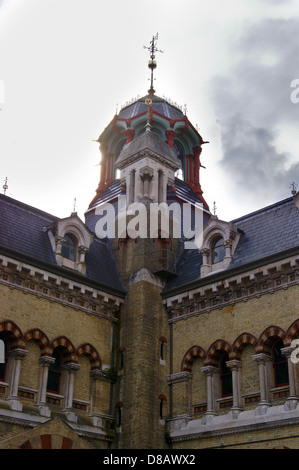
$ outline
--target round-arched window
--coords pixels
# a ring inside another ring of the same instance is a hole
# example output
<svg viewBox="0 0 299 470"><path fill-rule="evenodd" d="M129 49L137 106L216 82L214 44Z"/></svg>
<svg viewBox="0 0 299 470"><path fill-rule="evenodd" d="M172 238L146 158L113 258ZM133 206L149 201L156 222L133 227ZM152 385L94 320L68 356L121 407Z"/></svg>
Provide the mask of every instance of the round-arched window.
<svg viewBox="0 0 299 470"><path fill-rule="evenodd" d="M174 141L173 146L174 153L175 153L179 161L181 167L180 169L176 171L175 176L180 179L183 180L184 180L184 166L185 154L183 146L179 141Z"/></svg>
<svg viewBox="0 0 299 470"><path fill-rule="evenodd" d="M274 383L275 387L284 385L288 385L289 383L288 369L287 358L282 354L281 349L284 348L284 342L280 339L274 344L272 352L273 363L274 379Z"/></svg>
<svg viewBox="0 0 299 470"><path fill-rule="evenodd" d="M224 240L223 237L219 236L213 240L211 246L211 254L212 264L215 264L223 260L225 256L225 248L223 244Z"/></svg>
<svg viewBox="0 0 299 470"><path fill-rule="evenodd" d="M63 359L61 349L60 351L59 347L54 349L52 356L55 360L55 362L50 365L48 373L47 391L59 394L60 392L61 379Z"/></svg>
<svg viewBox="0 0 299 470"><path fill-rule="evenodd" d="M221 357L219 364L220 372L221 397L230 396L233 394L232 381L232 372L225 363L229 361L229 357L227 353L225 351Z"/></svg>
<svg viewBox="0 0 299 470"><path fill-rule="evenodd" d="M71 234L67 233L64 237L64 241L62 245L62 249L61 252L62 256L73 261L77 260L76 259L76 251L77 241L75 237Z"/></svg>

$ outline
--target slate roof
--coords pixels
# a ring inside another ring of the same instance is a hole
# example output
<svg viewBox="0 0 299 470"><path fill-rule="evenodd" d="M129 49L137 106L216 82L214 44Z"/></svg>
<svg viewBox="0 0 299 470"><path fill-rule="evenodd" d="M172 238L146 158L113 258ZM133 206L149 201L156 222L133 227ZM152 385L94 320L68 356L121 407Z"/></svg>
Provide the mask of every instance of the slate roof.
<svg viewBox="0 0 299 470"><path fill-rule="evenodd" d="M56 260L50 241L47 229L60 219L59 218L4 195L0 195L0 252L5 253L10 253L18 259L28 259L28 265L31 261L37 266L45 263L44 270L46 265L47 266L61 271L61 275L68 277L72 275L84 277L85 282L93 281L100 285L104 289L105 287L119 291L124 291L120 275L113 257L106 242L94 238L89 250L86 254L86 276L83 276L76 272L58 266Z"/></svg>
<svg viewBox="0 0 299 470"><path fill-rule="evenodd" d="M175 106L169 103L164 99L155 95L151 96L152 102L152 106L155 111L171 119L183 119L184 115L182 111ZM128 119L148 111L148 107L145 103L145 99L149 96L144 96L132 104L125 107L119 112L118 117L121 118Z"/></svg>
<svg viewBox="0 0 299 470"><path fill-rule="evenodd" d="M265 258L277 255L287 250L294 248L299 248L299 211L295 205L292 197L291 197L232 221L232 223L242 231L240 238L229 267L226 269L231 269L241 267L251 263L257 262ZM169 281L164 288L164 294L171 290L181 288L182 286L201 280L200 269L202 262L202 257L198 250L184 250L178 259L176 269L177 277Z"/></svg>
<svg viewBox="0 0 299 470"><path fill-rule="evenodd" d="M295 205L292 197L291 197L243 217L233 220L232 223L244 232L241 236L230 266L232 268L262 258L267 257L291 248L299 246L299 211Z"/></svg>
<svg viewBox="0 0 299 470"><path fill-rule="evenodd" d="M95 214L94 209L101 204L107 202L111 202L115 209L115 214L117 214L117 200L118 196L127 194L126 193L125 189L122 188L120 180L114 180L92 205L88 210L85 215L85 222L87 226L91 232L95 233L95 228L96 224L99 219L99 216ZM184 202L190 202L191 204L202 203L200 199L197 196L192 190L189 184L175 177L175 189L171 188L168 188L167 195L167 202L170 204L178 199ZM204 206L204 209L209 213L208 207Z"/></svg>
<svg viewBox="0 0 299 470"><path fill-rule="evenodd" d="M156 154L160 155L163 159L168 160L176 164L178 169L180 166L180 164L177 157L171 147L152 132L150 131L146 131L129 143L124 145L116 162L115 165L117 167L124 163L127 158L131 158L135 155L144 150L148 150L152 151Z"/></svg>

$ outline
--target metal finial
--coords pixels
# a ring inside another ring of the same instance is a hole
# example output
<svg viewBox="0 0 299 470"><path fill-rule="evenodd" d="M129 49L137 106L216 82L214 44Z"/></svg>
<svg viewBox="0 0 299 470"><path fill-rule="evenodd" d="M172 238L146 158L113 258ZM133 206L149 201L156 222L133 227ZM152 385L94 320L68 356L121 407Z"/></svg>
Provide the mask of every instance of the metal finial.
<svg viewBox="0 0 299 470"><path fill-rule="evenodd" d="M151 130L150 119L150 108L152 105L152 99L148 97L148 98L145 99L145 103L148 107L148 114L147 118L146 131L150 131Z"/></svg>
<svg viewBox="0 0 299 470"><path fill-rule="evenodd" d="M217 206L216 208L216 202L214 200L213 207L213 213L215 217L216 215Z"/></svg>
<svg viewBox="0 0 299 470"><path fill-rule="evenodd" d="M292 191L291 192L294 197L297 193L296 188L297 190L297 184L294 182L292 182L290 186L291 189L292 187Z"/></svg>
<svg viewBox="0 0 299 470"><path fill-rule="evenodd" d="M157 64L155 60L155 53L158 52L164 53L162 52L164 51L157 49L156 45L158 38L158 32L155 37L154 35L151 42L150 41L150 46L143 46L143 48L146 48L150 53L150 59L148 63L148 67L150 68L151 72L151 85L149 90L148 91L150 95L153 95L155 92L153 85L153 80L154 80L153 76L153 72L154 70L157 66Z"/></svg>
<svg viewBox="0 0 299 470"><path fill-rule="evenodd" d="M188 108L187 110L187 104L184 104L184 113L185 117L187 113Z"/></svg>
<svg viewBox="0 0 299 470"><path fill-rule="evenodd" d="M73 209L73 214L76 214L76 198L74 198Z"/></svg>
<svg viewBox="0 0 299 470"><path fill-rule="evenodd" d="M6 192L8 188L8 183L7 185L8 181L8 178L6 177L3 187L4 193L5 196L6 194Z"/></svg>

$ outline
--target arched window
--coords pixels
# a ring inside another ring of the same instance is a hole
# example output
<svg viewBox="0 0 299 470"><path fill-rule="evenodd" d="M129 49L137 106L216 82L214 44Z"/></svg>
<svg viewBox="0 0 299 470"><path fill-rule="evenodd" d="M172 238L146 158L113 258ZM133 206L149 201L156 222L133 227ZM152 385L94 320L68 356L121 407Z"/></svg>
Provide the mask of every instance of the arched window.
<svg viewBox="0 0 299 470"><path fill-rule="evenodd" d="M62 249L61 252L62 256L73 261L77 260L76 259L76 251L77 241L75 237L71 234L67 233L64 237L64 241L62 245Z"/></svg>
<svg viewBox="0 0 299 470"><path fill-rule="evenodd" d="M289 384L288 367L287 361L286 357L282 354L281 350L284 346L284 342L280 339L273 344L272 355L273 362L274 382L274 386L277 387Z"/></svg>
<svg viewBox="0 0 299 470"><path fill-rule="evenodd" d="M159 398L160 402L159 409L159 413L160 419L164 419L165 410L164 409L164 401L166 404L166 396L164 394L160 394L158 398Z"/></svg>
<svg viewBox="0 0 299 470"><path fill-rule="evenodd" d="M123 411L123 404L122 402L118 402L116 405L116 411L117 427L120 427L122 425Z"/></svg>
<svg viewBox="0 0 299 470"><path fill-rule="evenodd" d="M175 176L179 179L184 180L184 170L185 158L185 154L183 146L179 141L174 141L173 146L174 153L175 153L180 163L181 168L175 173Z"/></svg>
<svg viewBox="0 0 299 470"><path fill-rule="evenodd" d="M229 361L229 357L227 353L225 351L221 357L219 362L220 374L221 396L222 397L231 396L233 392L232 385L232 371L227 367L226 362Z"/></svg>
<svg viewBox="0 0 299 470"><path fill-rule="evenodd" d="M212 264L215 264L223 260L225 255L225 248L223 244L224 240L221 236L219 236L213 240L211 246L211 256Z"/></svg>
<svg viewBox="0 0 299 470"><path fill-rule="evenodd" d="M0 363L0 381L1 381L5 382L7 369L8 355L9 346L7 338L1 335L0 339L1 343L0 345L1 347L1 352L4 353L4 357L3 358L1 353L1 356L1 358L3 362Z"/></svg>
<svg viewBox="0 0 299 470"><path fill-rule="evenodd" d="M59 348L55 348L52 355L55 359L54 363L50 365L48 373L48 376L47 391L59 394L60 392L61 379L62 369L63 359L62 354Z"/></svg>

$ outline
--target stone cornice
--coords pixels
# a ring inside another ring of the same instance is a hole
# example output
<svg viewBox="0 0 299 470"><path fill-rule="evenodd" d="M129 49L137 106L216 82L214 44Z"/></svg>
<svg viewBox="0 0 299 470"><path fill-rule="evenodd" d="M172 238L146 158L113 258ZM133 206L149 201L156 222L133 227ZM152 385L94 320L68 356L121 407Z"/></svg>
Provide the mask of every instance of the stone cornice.
<svg viewBox="0 0 299 470"><path fill-rule="evenodd" d="M243 276L226 277L225 281L212 283L173 296L163 301L169 313L169 322L175 322L205 313L209 313L213 310L221 309L228 306L232 306L241 302L246 302L255 298L259 298L263 295L270 294L299 285L299 272L297 266L298 259L289 259L283 264L274 264L267 266L262 270L248 272Z"/></svg>
<svg viewBox="0 0 299 470"><path fill-rule="evenodd" d="M299 425L299 416L291 416L286 413L284 418L279 417L267 421L263 415L263 421L253 423L239 424L237 420L230 427L227 422L222 426L218 424L216 428L207 430L203 429L208 425L201 425L201 430L188 433L179 435L170 435L168 438L168 442L182 442L215 437L221 437L229 435L245 433L263 430L278 428L285 426L294 426ZM241 446L241 443L237 444ZM220 445L216 446L220 448Z"/></svg>
<svg viewBox="0 0 299 470"><path fill-rule="evenodd" d="M79 284L83 286L87 289L96 290L105 294L116 297L120 300L125 298L126 294L126 290L115 289L101 284L73 270L72 270L49 264L14 251L5 247L0 246L0 262L6 267L8 262L13 265L20 271L23 267L33 272L38 272L47 273L48 277L59 279L63 279L67 284Z"/></svg>
<svg viewBox="0 0 299 470"><path fill-rule="evenodd" d="M202 288L208 289L210 285L223 282L224 280L226 283L231 279L235 279L244 278L255 273L259 273L277 268L278 270L283 266L289 263L296 263L295 261L299 260L298 256L299 254L299 247L295 247L255 261L231 268L224 269L218 272L213 273L201 279L200 278L194 281L176 287L172 289L166 290L162 293L162 298L170 301L174 296L181 295L187 292L193 293L192 292Z"/></svg>
<svg viewBox="0 0 299 470"><path fill-rule="evenodd" d="M0 285L4 285L11 289L19 290L26 294L34 295L36 298L43 299L53 302L103 318L113 322L118 321L118 314L120 306L123 302L123 299L105 292L96 290L92 286L88 287L84 284L72 281L62 276L56 276L48 272L0 255L0 262L2 259L2 267L0 263Z"/></svg>

